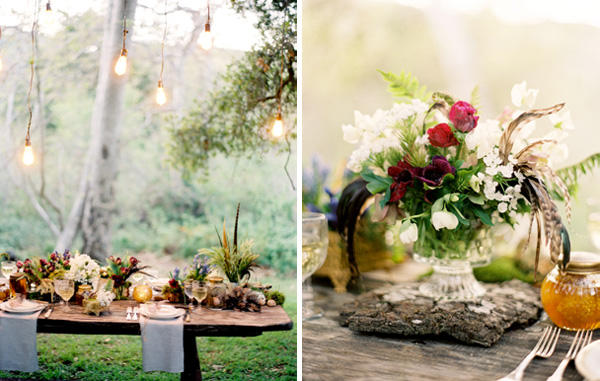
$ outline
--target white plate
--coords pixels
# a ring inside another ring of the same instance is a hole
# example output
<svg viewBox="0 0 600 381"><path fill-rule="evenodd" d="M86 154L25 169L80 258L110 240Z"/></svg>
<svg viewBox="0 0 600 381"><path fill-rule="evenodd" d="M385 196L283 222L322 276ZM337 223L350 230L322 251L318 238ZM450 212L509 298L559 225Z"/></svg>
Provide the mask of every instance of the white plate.
<svg viewBox="0 0 600 381"><path fill-rule="evenodd" d="M0 304L0 309L6 312L13 313L23 313L21 314L31 313L35 312L44 308L46 306L43 304L37 303L26 300L22 304L13 306L11 302L12 301L8 301Z"/></svg>
<svg viewBox="0 0 600 381"><path fill-rule="evenodd" d="M162 306L155 312L151 311L147 306L143 305L141 308L141 314L151 319L166 320L174 319L182 316L186 312L182 309L178 309L171 306Z"/></svg>
<svg viewBox="0 0 600 381"><path fill-rule="evenodd" d="M579 372L586 380L591 381L596 381L600 380L600 340L596 340L588 345L582 349L575 359L575 363L576 367Z"/></svg>

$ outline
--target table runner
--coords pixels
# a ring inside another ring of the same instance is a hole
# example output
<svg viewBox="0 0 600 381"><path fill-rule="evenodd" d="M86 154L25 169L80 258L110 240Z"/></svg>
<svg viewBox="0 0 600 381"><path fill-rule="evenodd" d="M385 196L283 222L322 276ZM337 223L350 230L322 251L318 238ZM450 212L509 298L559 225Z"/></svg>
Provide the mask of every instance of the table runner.
<svg viewBox="0 0 600 381"><path fill-rule="evenodd" d="M5 370L12 370L28 372L38 371L37 340L37 320L41 312L40 310L32 314L11 314L0 310L0 369Z"/></svg>

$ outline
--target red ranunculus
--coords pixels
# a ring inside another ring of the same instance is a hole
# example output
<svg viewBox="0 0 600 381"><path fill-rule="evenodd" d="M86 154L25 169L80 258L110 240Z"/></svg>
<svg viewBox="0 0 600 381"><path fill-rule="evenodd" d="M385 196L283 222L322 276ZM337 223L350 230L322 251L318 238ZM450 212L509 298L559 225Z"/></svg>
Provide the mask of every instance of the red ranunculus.
<svg viewBox="0 0 600 381"><path fill-rule="evenodd" d="M428 135L430 144L434 146L443 148L458 145L459 143L455 137L450 126L445 123L440 123L434 127L427 130Z"/></svg>
<svg viewBox="0 0 600 381"><path fill-rule="evenodd" d="M132 266L136 266L139 261L134 257L130 257L129 260L129 261L131 265Z"/></svg>
<svg viewBox="0 0 600 381"><path fill-rule="evenodd" d="M451 165L445 157L441 156L434 156L431 164L427 165L423 170L421 175L416 178L431 186L437 186L441 185L444 177L448 174L455 173L456 169Z"/></svg>
<svg viewBox="0 0 600 381"><path fill-rule="evenodd" d="M468 132L472 130L477 126L477 122L480 117L475 115L477 111L473 106L466 102L462 101L457 101L451 108L449 112L449 120L453 123L455 128L462 132Z"/></svg>

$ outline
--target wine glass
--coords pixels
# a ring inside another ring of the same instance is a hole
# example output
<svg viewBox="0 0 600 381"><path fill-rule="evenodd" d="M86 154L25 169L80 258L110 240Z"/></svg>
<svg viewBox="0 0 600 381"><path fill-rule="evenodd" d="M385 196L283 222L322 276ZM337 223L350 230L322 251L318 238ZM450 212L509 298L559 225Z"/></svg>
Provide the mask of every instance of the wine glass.
<svg viewBox="0 0 600 381"><path fill-rule="evenodd" d="M74 281L70 279L54 279L54 285L55 293L59 295L64 302L66 311L70 311L69 307L68 302L74 293Z"/></svg>
<svg viewBox="0 0 600 381"><path fill-rule="evenodd" d="M190 310L191 310L193 299L193 282L195 281L190 280L186 280L184 283L184 293L187 298L188 302L188 306Z"/></svg>
<svg viewBox="0 0 600 381"><path fill-rule="evenodd" d="M303 213L302 218L302 266L303 298L302 303L303 307L302 320L308 320L315 319L320 317L324 314L314 306L313 295L313 291L310 282L310 276L322 266L327 256L328 240L328 223L325 215L320 213Z"/></svg>
<svg viewBox="0 0 600 381"><path fill-rule="evenodd" d="M200 282L195 281L197 282L193 282L192 287L192 294L194 298L198 301L200 308L202 302L208 295L208 288L200 283Z"/></svg>
<svg viewBox="0 0 600 381"><path fill-rule="evenodd" d="M139 271L131 275L131 279L132 279L134 285L136 285L141 284L144 279L144 274Z"/></svg>
<svg viewBox="0 0 600 381"><path fill-rule="evenodd" d="M24 273L20 272L16 272L9 275L9 285L11 293L15 298L17 303L21 303L25 298L27 294L28 288L28 283L27 278Z"/></svg>
<svg viewBox="0 0 600 381"><path fill-rule="evenodd" d="M17 267L16 266L16 262L14 261L5 261L0 263L2 275L4 276L4 278L8 279L12 273L16 271Z"/></svg>

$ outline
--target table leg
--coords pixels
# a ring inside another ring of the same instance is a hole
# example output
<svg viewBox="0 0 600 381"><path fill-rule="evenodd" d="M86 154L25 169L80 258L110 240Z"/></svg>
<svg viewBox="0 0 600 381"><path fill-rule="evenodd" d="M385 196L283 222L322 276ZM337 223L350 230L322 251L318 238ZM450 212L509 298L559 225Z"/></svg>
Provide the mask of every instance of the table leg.
<svg viewBox="0 0 600 381"><path fill-rule="evenodd" d="M197 349L196 338L193 334L188 334L184 333L184 371L181 375L181 380L184 381L192 380L197 381L201 381L202 377L198 355Z"/></svg>

